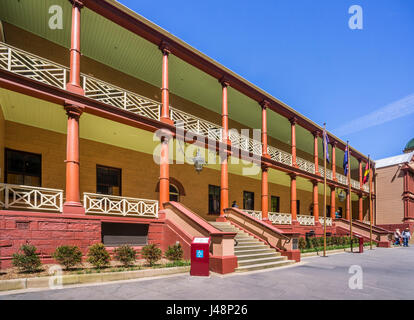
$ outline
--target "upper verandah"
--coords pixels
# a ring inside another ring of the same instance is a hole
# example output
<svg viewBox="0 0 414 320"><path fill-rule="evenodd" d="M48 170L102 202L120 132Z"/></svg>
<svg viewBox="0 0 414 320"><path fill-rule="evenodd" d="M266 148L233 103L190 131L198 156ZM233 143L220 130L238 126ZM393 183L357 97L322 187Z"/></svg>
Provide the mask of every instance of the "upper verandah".
<svg viewBox="0 0 414 320"><path fill-rule="evenodd" d="M242 78L139 15L115 1L103 0L85 0L82 11L81 34L81 47L83 55L113 68L151 85L155 88L161 87L161 55L158 47L161 41L168 41L171 48L169 77L172 96L171 103L180 105L180 97L197 105L201 106L219 115L221 106L220 84L216 81L223 76L230 80L229 97L229 118L250 128L260 128L260 107L258 102L265 98L271 101L271 106L276 112L270 112L268 116L269 125L268 134L285 143L290 144L290 125L288 118L293 115L299 119L298 124L304 129L302 136L300 126L297 131L297 147L309 154L313 153L312 132L321 128L283 103L261 90ZM28 31L68 49L70 47L71 5L68 0L23 1L19 2L6 0L2 4L0 19ZM50 29L47 22L51 16L48 9L53 5L62 6L62 29ZM331 140L338 140L337 163L341 163L342 153L338 152L344 142L331 135ZM148 93L150 98L160 101L159 92ZM367 158L356 150L351 149L353 155L359 158ZM58 62L67 65L69 55L65 55L64 60ZM82 63L81 72L88 72ZM111 82L106 74L103 80ZM351 167L357 167L356 159L352 160L356 163ZM36 44L26 43L28 47ZM99 74L94 74L98 78L102 79ZM139 87L135 92L142 92Z"/></svg>

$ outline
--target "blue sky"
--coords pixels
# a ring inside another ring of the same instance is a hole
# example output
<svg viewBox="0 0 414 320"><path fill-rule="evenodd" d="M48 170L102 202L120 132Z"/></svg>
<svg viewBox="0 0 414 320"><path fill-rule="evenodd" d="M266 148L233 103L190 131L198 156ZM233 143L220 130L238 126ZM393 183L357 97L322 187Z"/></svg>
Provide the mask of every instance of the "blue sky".
<svg viewBox="0 0 414 320"><path fill-rule="evenodd" d="M222 1L167 0L147 1L119 0L125 5L268 92L320 125L326 122L329 130L365 154L377 159L400 154L407 141L414 136L414 0L285 0L251 1L240 0ZM351 30L348 26L348 21L352 15L348 13L349 6L357 4L363 8L363 30Z"/></svg>

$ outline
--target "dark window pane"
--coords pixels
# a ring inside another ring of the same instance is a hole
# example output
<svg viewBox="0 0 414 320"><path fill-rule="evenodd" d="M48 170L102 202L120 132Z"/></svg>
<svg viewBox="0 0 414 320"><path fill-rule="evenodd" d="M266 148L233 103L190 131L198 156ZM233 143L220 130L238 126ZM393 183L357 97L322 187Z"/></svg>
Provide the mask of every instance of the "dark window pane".
<svg viewBox="0 0 414 320"><path fill-rule="evenodd" d="M271 196L271 212L280 212L280 197L276 196Z"/></svg>
<svg viewBox="0 0 414 320"><path fill-rule="evenodd" d="M254 210L254 193L252 192L244 191L243 194L243 208L246 210Z"/></svg>
<svg viewBox="0 0 414 320"><path fill-rule="evenodd" d="M104 194L120 196L121 194L121 169L107 167L101 166L97 166L97 193Z"/></svg>
<svg viewBox="0 0 414 320"><path fill-rule="evenodd" d="M41 155L34 154L30 153L6 149L6 179L7 183L14 184L18 184L36 186L41 186Z"/></svg>
<svg viewBox="0 0 414 320"><path fill-rule="evenodd" d="M213 185L209 185L208 202L208 213L211 214L219 214L220 212L220 187L218 186Z"/></svg>

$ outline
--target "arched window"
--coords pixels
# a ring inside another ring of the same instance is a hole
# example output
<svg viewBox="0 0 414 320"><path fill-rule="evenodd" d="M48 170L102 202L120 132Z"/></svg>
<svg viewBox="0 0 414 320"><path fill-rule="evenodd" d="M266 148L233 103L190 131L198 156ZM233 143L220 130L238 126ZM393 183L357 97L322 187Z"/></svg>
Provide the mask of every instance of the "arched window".
<svg viewBox="0 0 414 320"><path fill-rule="evenodd" d="M171 184L169 186L169 191L170 195L169 196L169 200L172 201L179 202L180 194L179 195L179 190L175 185Z"/></svg>

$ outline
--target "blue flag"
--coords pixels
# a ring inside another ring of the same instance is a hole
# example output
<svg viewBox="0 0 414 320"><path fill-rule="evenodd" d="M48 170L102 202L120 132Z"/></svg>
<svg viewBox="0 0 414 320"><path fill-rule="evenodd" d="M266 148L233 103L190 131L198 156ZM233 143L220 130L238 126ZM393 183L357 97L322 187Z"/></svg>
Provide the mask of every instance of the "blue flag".
<svg viewBox="0 0 414 320"><path fill-rule="evenodd" d="M326 150L326 160L329 164L330 163L329 156L329 147L328 149L329 142L329 138L326 132L326 130L324 130L323 133L323 142L322 147L323 145L323 150Z"/></svg>
<svg viewBox="0 0 414 320"><path fill-rule="evenodd" d="M348 172L348 143L345 150L345 152L343 164L344 171L344 175L347 176Z"/></svg>

